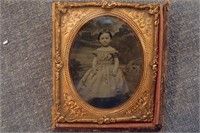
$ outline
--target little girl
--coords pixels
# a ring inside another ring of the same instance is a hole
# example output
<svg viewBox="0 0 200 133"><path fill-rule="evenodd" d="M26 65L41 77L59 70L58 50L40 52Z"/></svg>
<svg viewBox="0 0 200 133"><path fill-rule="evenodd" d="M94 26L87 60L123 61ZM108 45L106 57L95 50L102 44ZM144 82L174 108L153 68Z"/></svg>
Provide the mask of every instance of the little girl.
<svg viewBox="0 0 200 133"><path fill-rule="evenodd" d="M82 78L79 83L77 89L82 98L87 101L90 105L101 108L110 108L115 107L126 101L129 97L129 90L124 76L122 72L119 68L118 51L113 48L113 47L109 46L110 43L112 38L112 34L109 32L100 32L98 38L98 40L102 46L94 51L93 50L94 57L92 65L92 68L89 69Z"/></svg>

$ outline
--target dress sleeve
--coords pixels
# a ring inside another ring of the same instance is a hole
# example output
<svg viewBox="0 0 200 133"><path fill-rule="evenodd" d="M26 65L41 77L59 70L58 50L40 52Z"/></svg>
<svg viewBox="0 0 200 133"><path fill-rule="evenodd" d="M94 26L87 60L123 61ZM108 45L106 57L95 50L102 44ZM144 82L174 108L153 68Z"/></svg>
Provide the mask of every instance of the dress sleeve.
<svg viewBox="0 0 200 133"><path fill-rule="evenodd" d="M111 53L111 55L115 58L119 56L119 54L117 50L113 50Z"/></svg>
<svg viewBox="0 0 200 133"><path fill-rule="evenodd" d="M91 53L96 56L97 56L97 50L95 50Z"/></svg>

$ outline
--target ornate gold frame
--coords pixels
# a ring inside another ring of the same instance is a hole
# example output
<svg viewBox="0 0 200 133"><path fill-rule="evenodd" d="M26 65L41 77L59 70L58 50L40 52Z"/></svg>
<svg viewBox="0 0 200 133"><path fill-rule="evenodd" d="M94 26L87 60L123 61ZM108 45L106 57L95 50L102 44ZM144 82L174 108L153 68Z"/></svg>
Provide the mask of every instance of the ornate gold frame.
<svg viewBox="0 0 200 133"><path fill-rule="evenodd" d="M160 88L161 74L159 68L159 62L162 63L160 59L162 55L158 54L163 50L159 49L161 41L160 31L162 27L163 6L159 4L143 4L123 2L104 1L100 2L59 2L53 3L52 15L53 27L53 95L54 103L52 107L52 116L53 128L73 128L77 127L90 128L123 128L123 126L130 128L155 128L161 123L160 112L161 114L160 105L160 92L156 91ZM78 31L85 23L94 18L103 15L115 16L124 20L135 32L137 34L142 46L144 60L143 64L144 64L143 72L141 80L136 92L134 94L127 102L117 108L109 109L100 109L92 107L82 100L81 99L75 90L69 72L69 54L72 43ZM167 0L164 5L168 6L169 2ZM119 127L115 125L119 123ZM128 124L123 125L124 123Z"/></svg>

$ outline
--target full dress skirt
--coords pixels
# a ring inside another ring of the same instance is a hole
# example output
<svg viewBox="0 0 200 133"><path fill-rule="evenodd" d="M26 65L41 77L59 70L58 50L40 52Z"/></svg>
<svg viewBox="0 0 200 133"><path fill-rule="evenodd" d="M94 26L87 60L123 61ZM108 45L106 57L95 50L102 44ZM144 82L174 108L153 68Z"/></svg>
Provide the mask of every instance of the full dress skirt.
<svg viewBox="0 0 200 133"><path fill-rule="evenodd" d="M106 64L108 65L97 65L96 69L90 68L81 79L78 85L77 90L80 95L84 100L88 101L94 98L104 98L115 97L115 96L127 94L129 91L128 86L126 82L125 78L120 68L119 70L119 67L115 75L113 74L114 66L114 65L109 64L111 65Z"/></svg>

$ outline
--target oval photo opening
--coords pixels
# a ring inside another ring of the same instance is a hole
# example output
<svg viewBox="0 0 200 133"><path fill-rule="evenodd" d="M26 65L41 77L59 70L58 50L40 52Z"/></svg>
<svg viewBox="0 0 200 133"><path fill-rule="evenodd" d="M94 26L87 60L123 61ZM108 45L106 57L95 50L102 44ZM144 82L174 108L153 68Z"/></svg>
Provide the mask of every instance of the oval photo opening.
<svg viewBox="0 0 200 133"><path fill-rule="evenodd" d="M133 94L137 87L140 81L142 75L143 65L143 58L142 47L135 32L122 20L112 16L103 16L92 19L88 22L80 29L75 38L72 45L70 55L70 60L69 65L71 77L77 92L83 100L92 106L103 109L107 109L116 107L121 105L127 101Z"/></svg>

